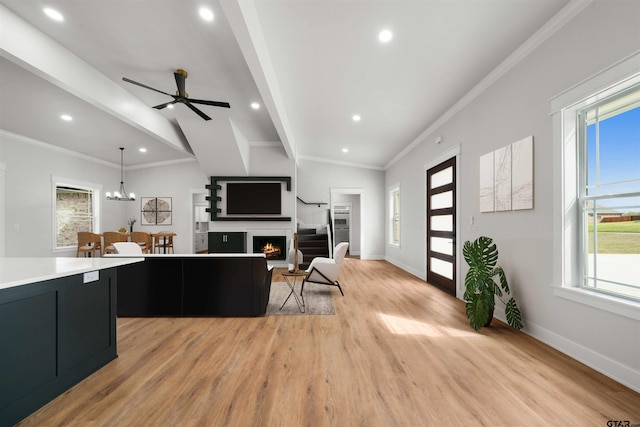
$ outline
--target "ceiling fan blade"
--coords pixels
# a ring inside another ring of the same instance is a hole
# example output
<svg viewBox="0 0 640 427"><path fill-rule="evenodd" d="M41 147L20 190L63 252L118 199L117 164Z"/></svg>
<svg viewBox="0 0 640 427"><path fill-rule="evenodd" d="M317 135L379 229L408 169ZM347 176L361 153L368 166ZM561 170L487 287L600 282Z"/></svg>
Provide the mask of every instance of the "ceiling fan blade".
<svg viewBox="0 0 640 427"><path fill-rule="evenodd" d="M230 108L230 104L226 102L211 101L205 100L194 99L188 98L189 102L199 104L228 108Z"/></svg>
<svg viewBox="0 0 640 427"><path fill-rule="evenodd" d="M174 104L178 102L179 101L176 100L172 101L155 106L153 108L160 110L165 108L170 105Z"/></svg>
<svg viewBox="0 0 640 427"><path fill-rule="evenodd" d="M202 118L205 120L211 120L211 118L205 114L200 110L194 106L188 101L184 104L188 107Z"/></svg>
<svg viewBox="0 0 640 427"><path fill-rule="evenodd" d="M135 81L129 79L125 77L123 77L123 81L137 85L154 91L161 93L165 95L172 96L171 94L167 93L151 87Z"/></svg>
<svg viewBox="0 0 640 427"><path fill-rule="evenodd" d="M178 95L181 97L185 97L185 76L181 74L174 72L174 75L176 83L178 90Z"/></svg>

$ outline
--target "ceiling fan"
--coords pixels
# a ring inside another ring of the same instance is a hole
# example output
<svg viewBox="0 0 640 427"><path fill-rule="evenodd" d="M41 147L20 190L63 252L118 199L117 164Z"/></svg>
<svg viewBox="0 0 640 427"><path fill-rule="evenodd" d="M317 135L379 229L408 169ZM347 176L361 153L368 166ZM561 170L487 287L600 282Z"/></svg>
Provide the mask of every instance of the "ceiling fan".
<svg viewBox="0 0 640 427"><path fill-rule="evenodd" d="M185 105L205 120L210 120L212 119L192 104L199 104L215 106L219 107L230 108L230 104L226 102L212 101L196 99L190 99L185 91L185 80L188 76L188 74L185 70L179 69L174 72L175 81L178 89L175 95L170 94L148 86L124 77L123 80L130 83L155 91L174 98L175 100L152 107L159 110L177 103L181 103Z"/></svg>

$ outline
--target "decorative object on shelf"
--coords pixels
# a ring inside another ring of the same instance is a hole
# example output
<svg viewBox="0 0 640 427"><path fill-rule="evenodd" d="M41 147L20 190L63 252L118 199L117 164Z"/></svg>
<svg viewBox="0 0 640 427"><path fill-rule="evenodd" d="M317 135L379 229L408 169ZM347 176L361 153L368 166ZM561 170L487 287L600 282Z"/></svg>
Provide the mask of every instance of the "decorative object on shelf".
<svg viewBox="0 0 640 427"><path fill-rule="evenodd" d="M498 255L498 250L492 239L482 235L473 242L466 241L463 246L463 255L469 267L468 271L465 277L465 288L464 299L466 303L466 314L470 321L470 325L477 330L490 324L492 320L495 306L495 295L505 304L505 313L508 324L517 329L522 329L523 325L520 311L515 300L510 294L509 286L503 269L497 265ZM510 296L509 302L505 302L503 298L503 291L506 296ZM499 279L499 284L495 282L496 275Z"/></svg>
<svg viewBox="0 0 640 427"><path fill-rule="evenodd" d="M133 232L133 226L136 222L136 219L132 217L128 220L129 230L131 232Z"/></svg>
<svg viewBox="0 0 640 427"><path fill-rule="evenodd" d="M533 209L533 136L530 136L482 156L481 155L479 167L480 171L479 178L480 212L492 212L529 209Z"/></svg>
<svg viewBox="0 0 640 427"><path fill-rule="evenodd" d="M141 225L172 225L172 197L141 197Z"/></svg>
<svg viewBox="0 0 640 427"><path fill-rule="evenodd" d="M120 186L119 190L114 192L112 196L111 192L106 192L106 200L129 201L135 201L135 197L134 193L129 193L128 196L124 186L124 174L123 157L124 147L120 147L121 153L121 177Z"/></svg>

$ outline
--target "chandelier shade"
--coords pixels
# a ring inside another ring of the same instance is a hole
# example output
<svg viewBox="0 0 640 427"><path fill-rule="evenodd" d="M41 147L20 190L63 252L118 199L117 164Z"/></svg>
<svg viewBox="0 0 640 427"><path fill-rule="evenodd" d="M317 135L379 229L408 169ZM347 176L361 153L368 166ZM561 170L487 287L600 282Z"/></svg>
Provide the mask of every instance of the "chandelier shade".
<svg viewBox="0 0 640 427"><path fill-rule="evenodd" d="M131 193L127 194L124 185L124 174L123 157L124 147L120 147L121 153L121 177L120 186L118 191L114 191L113 194L110 192L106 192L106 200L127 201L135 201L135 194Z"/></svg>

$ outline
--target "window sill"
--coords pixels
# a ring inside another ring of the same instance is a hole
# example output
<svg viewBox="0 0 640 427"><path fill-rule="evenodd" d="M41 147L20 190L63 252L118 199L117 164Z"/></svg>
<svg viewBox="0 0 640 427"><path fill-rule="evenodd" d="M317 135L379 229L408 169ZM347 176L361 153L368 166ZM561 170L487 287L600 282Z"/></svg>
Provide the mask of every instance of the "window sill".
<svg viewBox="0 0 640 427"><path fill-rule="evenodd" d="M388 245L394 248L398 248L398 249L400 248L400 244L399 243L389 242Z"/></svg>
<svg viewBox="0 0 640 427"><path fill-rule="evenodd" d="M622 298L596 292L581 288L573 287L560 287L554 286L554 294L559 297L596 308L622 316L636 320L640 320L640 303Z"/></svg>

